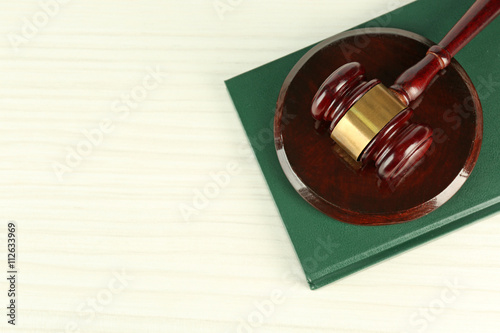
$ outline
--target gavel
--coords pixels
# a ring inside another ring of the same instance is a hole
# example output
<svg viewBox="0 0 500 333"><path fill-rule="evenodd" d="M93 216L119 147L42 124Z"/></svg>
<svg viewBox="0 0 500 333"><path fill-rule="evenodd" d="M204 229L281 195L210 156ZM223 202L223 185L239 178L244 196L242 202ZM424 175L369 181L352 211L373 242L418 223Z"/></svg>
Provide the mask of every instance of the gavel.
<svg viewBox="0 0 500 333"><path fill-rule="evenodd" d="M373 161L380 179L389 180L400 177L422 160L432 143L433 130L429 125L414 123L411 119L414 112L410 105L424 93L438 73L449 65L453 57L484 28L500 14L500 0L478 0L449 32L440 43L431 47L422 60L399 76L389 89L378 79L367 80L363 66L356 62L347 63L336 70L323 82L312 101L311 112L314 119L330 122L329 130L331 138L355 160L365 164Z"/></svg>

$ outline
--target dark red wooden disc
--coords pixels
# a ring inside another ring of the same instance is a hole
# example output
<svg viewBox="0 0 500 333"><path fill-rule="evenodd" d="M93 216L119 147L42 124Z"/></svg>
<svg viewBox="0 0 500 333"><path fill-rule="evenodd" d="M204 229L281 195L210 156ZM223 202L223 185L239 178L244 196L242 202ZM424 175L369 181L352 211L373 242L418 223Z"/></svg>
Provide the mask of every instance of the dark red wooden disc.
<svg viewBox="0 0 500 333"><path fill-rule="evenodd" d="M328 135L328 124L315 122L310 113L312 99L323 81L336 69L347 62L356 61L365 66L368 80L375 78L380 79L386 86L390 86L400 74L423 58L433 42L416 34L398 29L372 28L346 32L327 39L310 50L296 65L285 80L278 99L275 121L275 135L276 149L282 168L291 183L302 197L317 209L338 220L355 224L374 225L398 223L416 219L433 211L442 205L458 191L470 174L477 160L482 140L482 110L477 93L469 77L456 60L434 81L422 97L410 106L415 110L413 121L430 125L434 132L434 142L423 161L403 178L389 184L379 179L373 164L362 166L348 158Z"/></svg>

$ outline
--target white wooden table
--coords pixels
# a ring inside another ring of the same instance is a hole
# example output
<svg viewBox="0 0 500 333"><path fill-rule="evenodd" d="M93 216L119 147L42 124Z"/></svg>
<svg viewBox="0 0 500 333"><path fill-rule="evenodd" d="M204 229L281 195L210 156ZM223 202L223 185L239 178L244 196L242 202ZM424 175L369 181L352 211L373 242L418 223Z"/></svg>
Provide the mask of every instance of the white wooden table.
<svg viewBox="0 0 500 333"><path fill-rule="evenodd" d="M1 267L7 276L7 224L11 219L17 223L17 327L7 324L8 280L0 281L1 332L290 332L500 332L500 218L495 216L314 292L308 289L293 249L255 158L248 151L246 136L222 81L365 21L411 1L378 0L281 0L263 1L221 0L219 13L215 8L217 1L144 0L140 1L78 0L4 1L0 3L0 193ZM211 174L232 171L230 179L214 189L209 202L198 202L198 211L182 214L183 205L192 205L197 193L211 183Z"/></svg>

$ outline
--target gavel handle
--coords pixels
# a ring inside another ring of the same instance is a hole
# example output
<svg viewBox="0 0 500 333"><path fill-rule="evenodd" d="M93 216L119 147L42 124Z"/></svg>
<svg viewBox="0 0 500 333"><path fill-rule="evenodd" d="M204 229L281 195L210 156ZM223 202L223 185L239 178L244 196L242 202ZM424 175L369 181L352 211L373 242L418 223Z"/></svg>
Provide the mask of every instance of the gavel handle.
<svg viewBox="0 0 500 333"><path fill-rule="evenodd" d="M394 83L391 88L406 105L417 99L426 89L432 80L439 72L450 64L452 58L483 29L497 17L500 13L500 0L477 0L467 12L459 21L448 33L439 44L431 47L424 58L415 65L404 72Z"/></svg>

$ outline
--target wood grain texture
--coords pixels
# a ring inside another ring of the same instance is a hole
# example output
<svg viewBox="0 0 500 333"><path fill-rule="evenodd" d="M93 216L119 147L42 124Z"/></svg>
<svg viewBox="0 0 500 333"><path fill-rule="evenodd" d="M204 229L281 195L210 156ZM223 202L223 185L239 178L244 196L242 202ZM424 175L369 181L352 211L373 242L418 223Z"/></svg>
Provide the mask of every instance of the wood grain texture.
<svg viewBox="0 0 500 333"><path fill-rule="evenodd" d="M310 291L274 204L225 88L223 80L337 33L392 9L392 0L317 1L242 1L220 19L211 1L68 1L15 52L7 36L21 33L22 28L41 10L38 1L0 2L0 177L3 190L0 199L1 254L4 258L7 222L14 219L18 223L19 279L19 321L16 329L7 326L4 316L0 323L1 332L66 332L75 327L81 332L237 332L275 292L285 294L264 317L261 327L249 327L252 332L497 332L500 328L500 228L498 215L317 291ZM66 164L67 155L87 140L82 130L93 131L104 123L108 132L84 159L59 181L53 170L54 163ZM210 174L229 172L232 160L240 169L230 179L212 198L186 221L179 208L189 204L213 182ZM150 68L161 68L163 82L138 104L126 96L139 93ZM448 283L457 281L456 297L435 315L428 308L438 305ZM121 270L133 278L107 302L105 295ZM1 303L6 304L7 283L0 279ZM98 298L102 299L92 317L88 302ZM424 328L421 311L433 314Z"/></svg>

